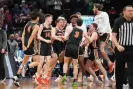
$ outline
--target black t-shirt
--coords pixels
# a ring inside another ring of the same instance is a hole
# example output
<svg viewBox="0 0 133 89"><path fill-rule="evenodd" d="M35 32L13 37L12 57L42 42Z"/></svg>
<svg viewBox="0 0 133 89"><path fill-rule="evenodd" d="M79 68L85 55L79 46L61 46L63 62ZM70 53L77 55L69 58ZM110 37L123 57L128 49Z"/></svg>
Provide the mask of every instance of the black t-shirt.
<svg viewBox="0 0 133 89"><path fill-rule="evenodd" d="M79 45L82 40L83 34L83 30L75 27L75 29L74 27L71 33L70 32L69 40L68 38L67 44L75 44L79 46Z"/></svg>
<svg viewBox="0 0 133 89"><path fill-rule="evenodd" d="M113 31L111 32L116 33L117 33L117 40L120 45L125 46L129 46L133 45L133 19L130 21L128 21L123 17L116 19L113 26Z"/></svg>

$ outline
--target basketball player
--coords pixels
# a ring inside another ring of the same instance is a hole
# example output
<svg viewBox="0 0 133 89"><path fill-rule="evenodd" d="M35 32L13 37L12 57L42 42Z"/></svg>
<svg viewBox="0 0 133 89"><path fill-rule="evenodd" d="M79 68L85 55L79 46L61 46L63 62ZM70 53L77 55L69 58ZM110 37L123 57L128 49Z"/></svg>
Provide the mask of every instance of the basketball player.
<svg viewBox="0 0 133 89"><path fill-rule="evenodd" d="M64 81L65 83L67 76L66 78L66 74L68 70L69 61L72 59L73 67L74 68L73 72L74 76L74 80L72 86L76 87L77 85L78 70L78 58L79 54L78 56L79 50L78 52L80 43L82 40L83 36L85 36L85 38L86 38L90 41L88 36L85 34L81 28L83 22L82 19L77 19L76 24L76 26L72 29L71 29L70 33L67 33L66 31L64 38L63 36L64 40L67 40L68 38L67 44L64 60L63 71L63 75L62 82L64 85Z"/></svg>
<svg viewBox="0 0 133 89"><path fill-rule="evenodd" d="M38 20L39 22L39 14L36 12L32 12L30 15L31 19L32 20L28 22L24 28L24 30L22 36L22 42L23 50L25 55L24 56L23 61L19 68L17 73L16 76L13 77L13 81L16 86L18 87L20 86L18 80L19 77L22 71L22 69L24 69L26 64L27 64L30 57L33 56L33 60L37 62L34 62L27 66L30 67L32 67L30 68L37 66L38 64L38 55L37 57L38 53L38 49L36 49L37 47L37 41L36 36L37 38L37 33L39 29Z"/></svg>
<svg viewBox="0 0 133 89"><path fill-rule="evenodd" d="M43 80L41 80L40 75L40 71L41 73L42 66L44 62L44 56L46 60L46 64L44 68L46 68L43 70L49 71L46 69L49 69L51 65L50 66L51 62L51 52L52 48L51 45L52 47L51 32L52 28L51 24L53 20L53 16L50 14L46 14L45 17L45 22L40 25L40 30L38 32L38 39L39 39L41 43L40 50L40 54L39 59L40 61L38 66L36 75L36 79L39 84L43 84Z"/></svg>
<svg viewBox="0 0 133 89"><path fill-rule="evenodd" d="M94 81L92 81L96 84L101 85L102 84L101 80L100 82L98 78L95 73L96 72L92 69L94 62L96 66L98 69L99 67L99 69L102 73L104 76L104 86L108 86L106 87L110 86L111 83L110 82L108 79L107 74L99 59L98 53L99 41L98 35L96 31L97 27L98 27L96 23L92 23L90 26L89 32L89 36L91 40L91 43L89 43L88 50L88 58L89 56L88 60L89 59L86 64L86 70L94 77Z"/></svg>
<svg viewBox="0 0 133 89"><path fill-rule="evenodd" d="M58 78L54 81L57 82L61 79L61 78L63 75L63 66L64 52L64 44L65 46L64 42L61 37L64 36L64 30L63 32L65 18L64 17L61 17L57 18L56 22L56 26L53 30L52 28L52 39L54 40L53 43L53 52L55 52L51 55L54 56L55 59L59 59L60 68L59 79ZM53 66L54 64L53 69L55 65L56 65L57 61L57 60L52 61L54 62Z"/></svg>
<svg viewBox="0 0 133 89"><path fill-rule="evenodd" d="M95 3L94 6L93 11L95 15L96 13L95 19L94 17L94 22L98 24L98 32L100 36L100 48L101 56L107 61L109 69L109 73L111 73L113 71L114 67L113 68L114 64L115 63L112 63L110 59L106 53L104 49L105 49L106 45L106 42L108 42L110 36L111 30L109 19L109 17L107 13L100 10L102 10L102 5Z"/></svg>
<svg viewBox="0 0 133 89"><path fill-rule="evenodd" d="M63 50L63 46L64 44L62 38L62 37L64 34L63 30L62 30L64 26L64 18L59 17L56 21L56 26L57 27L53 28L52 27L51 36L53 42L52 47L53 45L53 53L52 54L51 65L48 71L49 72L44 73L45 77L44 79L43 77L44 82L43 80L44 84L48 84L48 82L50 78L49 79L50 75L48 74L51 74L53 69L54 69L55 66L57 62L57 59L59 59L61 54Z"/></svg>
<svg viewBox="0 0 133 89"><path fill-rule="evenodd" d="M80 43L79 54L79 60L78 58L79 62L79 68L78 81L79 82L83 83L83 80L87 79L86 78L86 73L85 66L84 61L85 63L84 57L84 53L85 49L83 45L85 38L83 38L81 44ZM87 28L85 24L82 24L81 28L87 35ZM81 14L82 13L78 12L75 14L79 17L77 18L81 18Z"/></svg>

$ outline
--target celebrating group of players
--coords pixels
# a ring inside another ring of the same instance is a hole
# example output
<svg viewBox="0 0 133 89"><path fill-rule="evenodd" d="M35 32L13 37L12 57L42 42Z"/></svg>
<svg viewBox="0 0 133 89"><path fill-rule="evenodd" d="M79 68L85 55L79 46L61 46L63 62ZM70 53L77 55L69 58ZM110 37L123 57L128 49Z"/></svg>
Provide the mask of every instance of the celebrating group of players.
<svg viewBox="0 0 133 89"><path fill-rule="evenodd" d="M53 16L49 14L45 14L45 22L41 24L38 23L39 19L39 14L36 12L32 12L30 16L31 16L31 20L25 25L24 30L22 36L22 43L24 54L24 58L22 63L17 73L13 78L14 84L19 87L20 85L18 80L21 74L24 73L30 68L37 66L37 71L34 77L37 84L46 85L48 85L51 77L52 71L56 65L59 60L60 67L60 71L59 76L55 81L56 82L60 82L64 85L67 79L67 75L69 71L69 66L71 62L73 65L73 71L74 79L72 85L72 86L76 87L77 86L77 82L83 82L83 81L86 77L86 71L89 72L93 79L94 84L100 85L104 83L104 86L110 86L111 84L109 80L105 69L102 65L99 59L99 54L107 61L109 68L109 72L110 74L113 70L114 63L111 62L104 49L110 38L111 28L110 29L109 19L107 13L105 12L100 11L101 8L99 4L95 4L93 10L96 15L95 18L95 22L91 24L87 33L87 29L86 27L83 23L80 13L77 13L70 16L70 19L71 23L67 25L67 20L63 17L58 17L55 22L56 23L56 27L52 27ZM95 72L96 69L99 69L103 76L103 82L98 78ZM28 60L32 55L33 61L31 64L27 64ZM87 54L86 56L83 54ZM102 24L105 23L104 25ZM44 63L45 60L45 65Z"/></svg>

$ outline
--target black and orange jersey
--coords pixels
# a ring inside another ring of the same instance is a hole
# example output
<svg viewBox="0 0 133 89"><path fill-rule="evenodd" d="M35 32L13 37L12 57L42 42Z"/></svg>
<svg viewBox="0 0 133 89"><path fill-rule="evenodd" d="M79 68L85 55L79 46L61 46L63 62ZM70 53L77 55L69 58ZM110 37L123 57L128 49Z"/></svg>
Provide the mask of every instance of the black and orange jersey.
<svg viewBox="0 0 133 89"><path fill-rule="evenodd" d="M75 44L79 46L82 40L83 36L83 30L75 27L75 29L74 27L71 33L70 32L69 38L67 42L67 44Z"/></svg>

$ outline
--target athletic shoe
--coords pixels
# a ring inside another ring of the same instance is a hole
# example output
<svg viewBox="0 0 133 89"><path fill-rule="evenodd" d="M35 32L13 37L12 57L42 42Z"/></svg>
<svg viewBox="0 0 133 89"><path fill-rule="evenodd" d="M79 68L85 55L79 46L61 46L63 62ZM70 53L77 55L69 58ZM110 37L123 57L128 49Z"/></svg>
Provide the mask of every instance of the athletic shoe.
<svg viewBox="0 0 133 89"><path fill-rule="evenodd" d="M93 78L94 79L92 75L88 76L90 77L87 77L88 82L93 82Z"/></svg>
<svg viewBox="0 0 133 89"><path fill-rule="evenodd" d="M111 78L111 80L114 84L116 82L114 74Z"/></svg>
<svg viewBox="0 0 133 89"><path fill-rule="evenodd" d="M83 76L83 84L81 85L86 86L88 85L88 82L86 81L88 81L86 76Z"/></svg>
<svg viewBox="0 0 133 89"><path fill-rule="evenodd" d="M43 84L48 85L49 83L50 77L51 79L50 75L51 75L49 71L48 70L47 74L44 74L42 78L42 80Z"/></svg>
<svg viewBox="0 0 133 89"><path fill-rule="evenodd" d="M20 87L19 80L18 82L18 78L19 77L15 76L13 78L13 83L18 87Z"/></svg>
<svg viewBox="0 0 133 89"><path fill-rule="evenodd" d="M49 80L47 78L43 78L42 81L44 85L48 85L49 84Z"/></svg>
<svg viewBox="0 0 133 89"><path fill-rule="evenodd" d="M108 66L109 68L109 73L112 73L114 69L114 63L113 63Z"/></svg>
<svg viewBox="0 0 133 89"><path fill-rule="evenodd" d="M37 78L35 78L36 83L40 85L41 85L45 84L43 82L43 78L39 77Z"/></svg>
<svg viewBox="0 0 133 89"><path fill-rule="evenodd" d="M63 75L62 81L63 86L64 85L67 79L67 78L66 74L64 77Z"/></svg>
<svg viewBox="0 0 133 89"><path fill-rule="evenodd" d="M77 87L78 86L77 82L73 82L72 85L73 87Z"/></svg>
<svg viewBox="0 0 133 89"><path fill-rule="evenodd" d="M98 79L94 79L93 82L93 84L97 86L101 86L102 84L102 82Z"/></svg>
<svg viewBox="0 0 133 89"><path fill-rule="evenodd" d="M46 77L49 81L51 74L48 70L47 74L45 74L42 76L45 80Z"/></svg>
<svg viewBox="0 0 133 89"><path fill-rule="evenodd" d="M7 79L5 78L0 80L2 81L0 82L3 82Z"/></svg>
<svg viewBox="0 0 133 89"><path fill-rule="evenodd" d="M104 85L105 87L109 87L112 86L110 81L108 80L104 80Z"/></svg>
<svg viewBox="0 0 133 89"><path fill-rule="evenodd" d="M60 74L59 77L54 81L56 82L60 82L62 78L62 76Z"/></svg>

